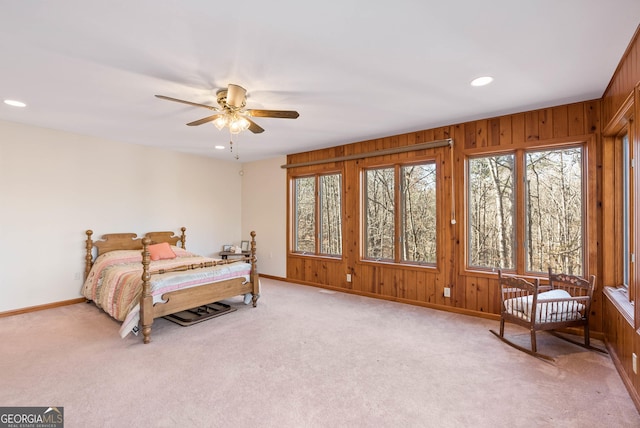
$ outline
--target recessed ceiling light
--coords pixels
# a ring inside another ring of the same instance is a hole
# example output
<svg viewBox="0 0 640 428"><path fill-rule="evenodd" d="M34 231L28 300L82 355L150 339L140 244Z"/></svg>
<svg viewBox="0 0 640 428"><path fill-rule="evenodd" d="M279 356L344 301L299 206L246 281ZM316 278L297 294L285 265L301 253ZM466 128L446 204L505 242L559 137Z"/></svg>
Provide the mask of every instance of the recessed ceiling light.
<svg viewBox="0 0 640 428"><path fill-rule="evenodd" d="M225 146L220 145L216 145L215 147L215 149L220 150L226 149L225 148Z"/></svg>
<svg viewBox="0 0 640 428"><path fill-rule="evenodd" d="M484 77L479 77L471 81L471 85L474 86L484 86L492 82L493 78L489 76L482 76Z"/></svg>
<svg viewBox="0 0 640 428"><path fill-rule="evenodd" d="M3 101L5 102L3 103L16 107L26 107L26 104L22 102L14 100L10 100L8 99Z"/></svg>

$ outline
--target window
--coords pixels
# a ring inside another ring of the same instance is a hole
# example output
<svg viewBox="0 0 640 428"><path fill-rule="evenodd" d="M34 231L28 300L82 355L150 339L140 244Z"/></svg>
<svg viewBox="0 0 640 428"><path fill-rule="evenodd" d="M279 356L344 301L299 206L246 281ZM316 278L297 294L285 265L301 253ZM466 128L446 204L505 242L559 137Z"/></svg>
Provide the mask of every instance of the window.
<svg viewBox="0 0 640 428"><path fill-rule="evenodd" d="M303 177L294 180L295 196L295 232L294 251L301 252L315 252L315 177Z"/></svg>
<svg viewBox="0 0 640 428"><path fill-rule="evenodd" d="M323 175L319 177L320 187L320 243L321 244L320 253L324 254L337 255L342 254L342 230L341 226L342 222L341 209L341 176L337 174Z"/></svg>
<svg viewBox="0 0 640 428"><path fill-rule="evenodd" d="M547 150L518 151L514 153L470 158L468 162L468 266L494 269L523 270L530 273L545 273L550 266L556 271L582 276L584 267L585 217L583 150L581 146ZM524 227L518 230L515 218L524 218ZM523 171L518 171L517 165L523 165ZM524 196L520 199L516 198L519 192ZM524 243L519 249L516 242Z"/></svg>
<svg viewBox="0 0 640 428"><path fill-rule="evenodd" d="M634 225L632 222L633 214L633 193L631 193L633 176L632 170L633 160L628 134L624 134L621 139L622 147L622 234L623 273L623 286L628 288L631 281L631 272L634 256L633 246L631 238Z"/></svg>
<svg viewBox="0 0 640 428"><path fill-rule="evenodd" d="M469 219L468 223L469 231L469 265L475 267L510 269L515 269L514 238L514 154L482 157L469 159L469 182L468 191Z"/></svg>
<svg viewBox="0 0 640 428"><path fill-rule="evenodd" d="M436 172L435 163L429 163L420 165L404 166L400 168L401 179L402 223L401 237L402 249L401 259L405 261L435 263L436 259Z"/></svg>
<svg viewBox="0 0 640 428"><path fill-rule="evenodd" d="M364 173L364 258L394 262L423 263L436 263L436 165L434 161L426 163L367 169Z"/></svg>
<svg viewBox="0 0 640 428"><path fill-rule="evenodd" d="M342 216L341 205L342 197L341 174L326 174L293 178L294 207L293 212L294 220L293 252L338 256L342 254Z"/></svg>
<svg viewBox="0 0 640 428"><path fill-rule="evenodd" d="M557 271L573 275L583 275L583 217L584 219L582 148L574 147L569 149L529 152L525 155L526 209L526 271L542 273L547 272L549 266Z"/></svg>
<svg viewBox="0 0 640 428"><path fill-rule="evenodd" d="M622 261L622 286L628 290L628 298L630 302L634 302L638 296L637 281L637 269L635 261L635 255L636 241L634 238L637 234L637 216L635 208L636 198L637 179L634 172L636 146L632 142L633 128L629 126L624 129L622 134L617 140L621 143L622 155L622 166L621 170L622 176L621 190L622 192L621 199L622 203L621 228L622 247L621 251Z"/></svg>
<svg viewBox="0 0 640 428"><path fill-rule="evenodd" d="M365 180L366 208L365 206L366 217L365 222L366 226L365 253L365 258L394 260L395 224L395 173L394 168L381 168L379 169L371 169L366 171Z"/></svg>

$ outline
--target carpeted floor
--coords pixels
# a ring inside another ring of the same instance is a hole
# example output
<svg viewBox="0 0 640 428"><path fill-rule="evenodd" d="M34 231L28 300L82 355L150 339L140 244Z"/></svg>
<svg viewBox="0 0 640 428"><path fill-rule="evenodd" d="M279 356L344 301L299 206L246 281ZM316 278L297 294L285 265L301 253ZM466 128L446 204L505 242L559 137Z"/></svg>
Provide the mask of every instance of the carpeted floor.
<svg viewBox="0 0 640 428"><path fill-rule="evenodd" d="M505 345L488 331L498 325L494 321L264 279L257 309L243 304L241 298L225 301L239 310L186 328L161 318L155 322L150 345L143 345L140 337L118 338L119 324L91 304L79 304L0 319L0 406L63 406L67 427L103 426L108 427L374 427L640 427L640 417L609 357L567 343L544 333L539 334L539 349L557 359L553 364L541 361ZM527 332L514 326L507 326L507 333L517 333L526 344Z"/></svg>

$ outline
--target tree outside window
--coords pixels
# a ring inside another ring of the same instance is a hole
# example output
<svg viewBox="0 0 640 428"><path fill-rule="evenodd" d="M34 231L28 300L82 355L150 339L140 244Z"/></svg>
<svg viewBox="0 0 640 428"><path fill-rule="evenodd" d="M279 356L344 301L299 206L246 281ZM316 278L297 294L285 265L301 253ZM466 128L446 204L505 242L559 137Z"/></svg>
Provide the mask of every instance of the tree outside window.
<svg viewBox="0 0 640 428"><path fill-rule="evenodd" d="M551 267L556 271L574 275L582 275L584 255L583 250L584 232L583 173L582 148L576 147L570 149L530 152L525 155L526 169L526 235L526 271L545 273Z"/></svg>
<svg viewBox="0 0 640 428"><path fill-rule="evenodd" d="M393 262L436 263L436 162L427 162L422 164L408 165L397 165L389 167L367 169L364 173L365 198L364 205L364 225L365 229L364 258ZM395 212L398 206L401 212ZM399 248L395 243L400 243Z"/></svg>
<svg viewBox="0 0 640 428"><path fill-rule="evenodd" d="M470 266L488 268L515 269L514 242L514 165L515 157L512 153L508 155L479 157L470 159L468 164L469 170L468 202L469 210L469 257L468 262Z"/></svg>
<svg viewBox="0 0 640 428"><path fill-rule="evenodd" d="M401 261L436 263L436 170L435 163L428 164L406 166L400 167L401 180L402 222L402 248Z"/></svg>
<svg viewBox="0 0 640 428"><path fill-rule="evenodd" d="M315 252L315 177L302 177L294 179L295 221L294 246L294 251L299 252Z"/></svg>
<svg viewBox="0 0 640 428"><path fill-rule="evenodd" d="M365 209L366 214L365 221L366 228L365 241L365 257L380 260L394 260L395 228L395 176L394 167L388 168L368 169L365 174L365 192L366 196Z"/></svg>
<svg viewBox="0 0 640 428"><path fill-rule="evenodd" d="M320 201L320 253L330 255L342 255L342 230L341 201L342 190L341 183L341 175L337 174L319 176L320 189L320 193L319 197Z"/></svg>
<svg viewBox="0 0 640 428"><path fill-rule="evenodd" d="M584 248L585 236L584 223L585 203L583 195L584 184L583 147L570 147L552 150L520 151L514 153L470 158L468 162L468 264L472 267L515 270L519 266L524 266L525 272L544 273L550 267L555 271L582 276L584 268ZM515 218L525 218L523 236L517 236ZM520 191L524 192L522 206L516 206L516 194ZM515 167L518 157L525 170L519 174ZM524 251L517 252L516 242L524 242ZM525 257L519 265L517 257Z"/></svg>
<svg viewBox="0 0 640 428"><path fill-rule="evenodd" d="M324 174L312 176L293 178L294 206L294 234L293 251L308 254L318 254L334 256L342 255L342 210L341 206L342 197L341 174Z"/></svg>

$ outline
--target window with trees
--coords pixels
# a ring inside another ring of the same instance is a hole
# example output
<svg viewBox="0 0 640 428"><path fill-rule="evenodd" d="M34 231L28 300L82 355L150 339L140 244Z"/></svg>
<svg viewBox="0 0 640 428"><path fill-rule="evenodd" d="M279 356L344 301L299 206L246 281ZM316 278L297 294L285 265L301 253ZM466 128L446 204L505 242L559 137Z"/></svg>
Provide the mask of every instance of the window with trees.
<svg viewBox="0 0 640 428"><path fill-rule="evenodd" d="M469 170L468 174L469 238L469 265L474 267L512 269L515 267L514 240L514 165L515 157L512 153L507 155L479 157L470 159L468 165Z"/></svg>
<svg viewBox="0 0 640 428"><path fill-rule="evenodd" d="M545 273L549 267L565 273L579 275L583 274L585 232L584 215L585 211L584 186L583 148L579 146L545 150L518 151L514 153L470 158L468 162L468 265L472 267L516 270L523 269L528 273ZM519 229L516 225L516 218L524 218L524 227ZM525 243L519 252L517 242ZM519 191L524 196L520 199L516 197ZM518 165L522 165L522 171L518 171Z"/></svg>
<svg viewBox="0 0 640 428"><path fill-rule="evenodd" d="M364 170L364 257L368 259L399 262L430 264L436 262L436 202L437 190L436 163L432 161L418 164L400 165Z"/></svg>
<svg viewBox="0 0 640 428"><path fill-rule="evenodd" d="M530 272L546 272L550 266L556 271L574 275L582 275L584 259L584 230L583 175L582 147L574 147L558 150L528 152L525 157L526 193L526 270Z"/></svg>
<svg viewBox="0 0 640 428"><path fill-rule="evenodd" d="M294 232L293 247L294 252L332 256L338 256L342 254L342 193L341 174L334 173L294 178L293 183L293 198L294 202L293 217Z"/></svg>

